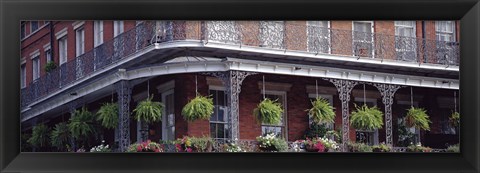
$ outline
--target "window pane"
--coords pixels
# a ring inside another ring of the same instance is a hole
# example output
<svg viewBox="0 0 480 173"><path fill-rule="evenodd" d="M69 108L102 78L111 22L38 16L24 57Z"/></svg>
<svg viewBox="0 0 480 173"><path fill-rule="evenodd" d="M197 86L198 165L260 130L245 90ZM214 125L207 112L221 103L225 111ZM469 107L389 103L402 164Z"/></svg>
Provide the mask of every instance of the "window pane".
<svg viewBox="0 0 480 173"><path fill-rule="evenodd" d="M216 134L216 127L215 123L210 123L210 134L212 138L216 138L217 137Z"/></svg>

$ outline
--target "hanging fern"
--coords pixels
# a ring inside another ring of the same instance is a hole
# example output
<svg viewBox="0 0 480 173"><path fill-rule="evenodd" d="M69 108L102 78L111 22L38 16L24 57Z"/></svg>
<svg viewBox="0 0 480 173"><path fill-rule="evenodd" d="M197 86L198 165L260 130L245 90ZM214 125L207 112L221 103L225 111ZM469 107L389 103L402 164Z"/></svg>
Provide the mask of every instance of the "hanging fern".
<svg viewBox="0 0 480 173"><path fill-rule="evenodd" d="M319 123L333 123L334 121L335 114L333 110L333 108L330 104L329 101L323 98L319 97L317 97L315 101L311 102L312 104L312 108L307 110L309 115L311 115L314 122L318 124Z"/></svg>
<svg viewBox="0 0 480 173"><path fill-rule="evenodd" d="M67 124L63 122L61 123L56 124L50 136L51 138L51 145L58 148L59 149L63 149L68 142L70 135L70 131Z"/></svg>
<svg viewBox="0 0 480 173"><path fill-rule="evenodd" d="M269 124L276 125L281 123L283 110L282 106L276 99L275 101L268 99L270 98L265 98L263 101L258 104L257 108L254 109L253 114L257 119L260 122L265 124Z"/></svg>
<svg viewBox="0 0 480 173"><path fill-rule="evenodd" d="M157 122L161 120L162 114L164 107L165 106L161 103L152 101L153 97L153 95L145 100L141 101L133 111L134 114L135 112L134 118L138 121L142 121L148 123Z"/></svg>
<svg viewBox="0 0 480 173"><path fill-rule="evenodd" d="M418 128L429 131L430 130L429 123L431 123L430 119L429 121L429 117L426 113L426 110L425 110L421 108L417 108L411 107L412 108L408 109L407 108L406 123L408 127L413 127Z"/></svg>
<svg viewBox="0 0 480 173"><path fill-rule="evenodd" d="M74 138L78 139L83 137L87 138L89 135L95 135L96 133L95 124L95 119L92 113L88 111L84 106L81 110L77 110L72 114L74 115L70 118L70 122L68 125L71 134Z"/></svg>
<svg viewBox="0 0 480 173"><path fill-rule="evenodd" d="M381 128L383 125L383 113L376 106L372 107L368 107L368 106L364 104L363 106L359 107L355 104L356 110L351 113L351 124L354 128L362 130L375 130Z"/></svg>
<svg viewBox="0 0 480 173"><path fill-rule="evenodd" d="M118 105L114 103L104 103L97 113L97 120L100 121L102 126L108 129L113 129L117 127L118 123Z"/></svg>
<svg viewBox="0 0 480 173"><path fill-rule="evenodd" d="M455 112L451 114L449 118L449 120L450 124L454 127L458 127L460 124L460 114L457 112Z"/></svg>
<svg viewBox="0 0 480 173"><path fill-rule="evenodd" d="M185 120L190 121L194 121L198 119L209 120L211 116L214 112L213 98L212 98L199 95L193 99L183 107L182 112L182 114Z"/></svg>
<svg viewBox="0 0 480 173"><path fill-rule="evenodd" d="M49 138L50 128L43 124L39 124L39 125L34 126L32 130L32 134L30 138L26 141L29 143L33 146L36 147L41 147L39 148L47 147L49 142Z"/></svg>

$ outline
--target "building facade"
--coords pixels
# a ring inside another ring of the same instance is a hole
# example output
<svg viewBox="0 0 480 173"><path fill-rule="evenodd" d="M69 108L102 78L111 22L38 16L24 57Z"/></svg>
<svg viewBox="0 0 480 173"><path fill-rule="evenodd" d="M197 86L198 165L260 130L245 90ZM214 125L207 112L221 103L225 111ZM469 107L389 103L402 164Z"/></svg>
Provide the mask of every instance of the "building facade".
<svg viewBox="0 0 480 173"><path fill-rule="evenodd" d="M430 131L407 129L418 137L416 141L433 148L443 148L459 142L459 133L448 122L449 114L459 111L459 50L460 30L458 21L27 21L21 23L21 114L22 132L29 133L34 125L42 123L52 127L57 123L67 121L75 110L85 107L95 113L103 103L114 102L119 105L119 124L115 130L106 130L104 138L108 143L116 143L122 152L133 142L149 139L154 141L175 139L185 136L208 136L220 140L252 140L267 132L273 132L289 141L302 139L311 122L306 111L311 105L311 100L319 96L328 99L336 112L335 123L326 125L329 129L341 131L342 141L358 141L373 144L384 143L400 147L399 127L404 119L406 109L412 106L425 108L432 122ZM356 105L365 104L379 107L384 113L384 127L375 131L359 131L349 125L349 115ZM180 111L188 101L196 96L197 91L203 95L211 95L216 109L210 120L184 121ZM164 114L160 123L146 125L131 119L131 113L135 106L150 95L165 105ZM285 111L280 126L257 123L251 112L264 97L278 99ZM57 68L49 68L53 63Z"/></svg>

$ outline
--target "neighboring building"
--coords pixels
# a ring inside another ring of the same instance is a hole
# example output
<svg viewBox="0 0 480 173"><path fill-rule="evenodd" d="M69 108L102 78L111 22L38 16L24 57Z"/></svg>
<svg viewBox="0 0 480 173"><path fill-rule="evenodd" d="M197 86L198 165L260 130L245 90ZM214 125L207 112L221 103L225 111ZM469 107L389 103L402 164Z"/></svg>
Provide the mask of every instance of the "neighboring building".
<svg viewBox="0 0 480 173"><path fill-rule="evenodd" d="M343 141L360 141L372 144L384 142L398 146L398 126L407 109L412 105L425 108L432 121L431 131L410 130L420 136L422 144L435 148L445 148L447 144L459 143L459 133L448 124L448 116L454 111L458 111L459 67L460 55L459 50L459 21L51 21L28 21L21 23L21 116L22 130L27 133L36 123L45 123L51 127L58 122L67 121L71 112L84 106L95 113L103 103L113 101L119 104L119 126L117 130L105 131L105 140L109 143L117 142L121 149L141 139L142 133L148 133L148 140L173 140L186 135L201 136L206 135L219 140L226 139L253 140L264 132L272 131L290 141L301 139L309 124L309 118L305 110L311 107L310 100L319 95L328 99L335 109L336 115L335 123L327 126L334 129L343 129ZM379 106L385 114L385 128L370 132L357 131L346 124L354 103ZM154 96L154 100L166 104L162 122L149 125L148 131L140 131L141 124L131 119L131 112L136 104L150 94ZM188 122L183 119L180 109L194 96L197 82L199 94L214 96L215 112L210 121L204 120ZM282 124L275 126L257 123L252 115L253 110L263 97L262 87L267 97L279 99L285 110ZM59 67L47 73L44 68L51 60Z"/></svg>

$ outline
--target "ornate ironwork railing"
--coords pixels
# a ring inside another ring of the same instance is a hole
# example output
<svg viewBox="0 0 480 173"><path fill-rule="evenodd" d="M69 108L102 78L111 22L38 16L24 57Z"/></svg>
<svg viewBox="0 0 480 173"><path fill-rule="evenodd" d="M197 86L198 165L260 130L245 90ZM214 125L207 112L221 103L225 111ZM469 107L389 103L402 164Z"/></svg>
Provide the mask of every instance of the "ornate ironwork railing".
<svg viewBox="0 0 480 173"><path fill-rule="evenodd" d="M75 58L75 60L66 62L30 84L25 88L21 90L21 106L23 107L90 75L97 71L117 62L122 59L139 51L153 43L158 43L182 40L194 40L208 44L213 42L233 45L259 47L273 49L290 50L308 52L316 54L326 54L343 55L355 57L368 57L374 59L413 63L425 63L459 66L460 48L458 42L448 42L411 37L405 37L376 33L359 32L348 30L340 30L306 25L306 22L260 21L144 21L132 29L123 33L88 52Z"/></svg>

